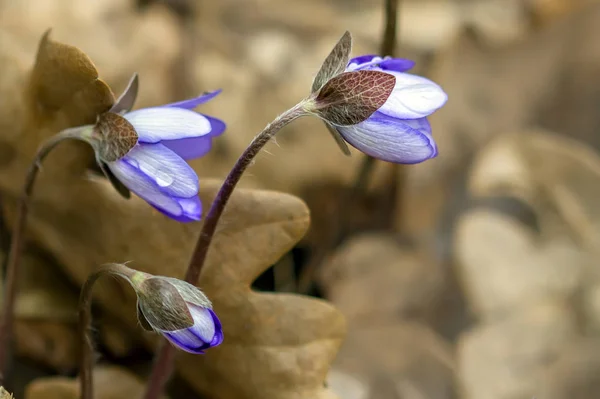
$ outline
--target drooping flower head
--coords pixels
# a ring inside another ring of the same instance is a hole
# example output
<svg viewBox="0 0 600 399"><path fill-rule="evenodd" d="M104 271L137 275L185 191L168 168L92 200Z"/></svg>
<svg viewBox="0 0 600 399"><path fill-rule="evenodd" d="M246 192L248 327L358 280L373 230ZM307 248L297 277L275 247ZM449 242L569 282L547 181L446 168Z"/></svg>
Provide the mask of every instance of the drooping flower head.
<svg viewBox="0 0 600 399"><path fill-rule="evenodd" d="M437 156L437 149L427 117L445 104L447 100L447 96L440 86L430 80L420 76L407 73L414 65L413 61L405 59L367 55L351 59L345 71L349 72L365 70L381 71L392 75L396 78L394 87L387 101L368 119L355 125L349 126L337 126L336 128L347 142L368 155L387 161L406 164L417 163Z"/></svg>
<svg viewBox="0 0 600 399"><path fill-rule="evenodd" d="M313 83L314 102L309 111L319 115L326 123L343 150L347 153L346 142L363 152L376 158L391 162L408 164L421 162L437 155L437 149L427 117L445 104L447 96L440 86L426 78L405 72L414 67L414 62L405 59L365 55L350 59L351 37L347 31L323 64Z"/></svg>
<svg viewBox="0 0 600 399"><path fill-rule="evenodd" d="M137 92L137 74L124 93L109 112L100 116L95 129L102 143L97 150L99 161L113 182L119 183L135 193L161 212L174 219L183 222L200 220L202 209L198 194L199 188L197 174L185 161L203 156L210 150L213 138L224 132L225 124L221 120L195 112L194 108L216 96L220 91L211 92L192 99L166 105L131 111ZM128 137L132 146L125 154L111 151L109 136L114 134L114 129L120 129L120 137Z"/></svg>
<svg viewBox="0 0 600 399"><path fill-rule="evenodd" d="M212 308L212 304L200 289L184 281L174 278L159 276L150 276L144 273L138 273L140 280L132 279L132 284L138 295L138 319L144 328L161 334L180 349L190 353L201 354L207 349L222 344L224 337L221 323Z"/></svg>

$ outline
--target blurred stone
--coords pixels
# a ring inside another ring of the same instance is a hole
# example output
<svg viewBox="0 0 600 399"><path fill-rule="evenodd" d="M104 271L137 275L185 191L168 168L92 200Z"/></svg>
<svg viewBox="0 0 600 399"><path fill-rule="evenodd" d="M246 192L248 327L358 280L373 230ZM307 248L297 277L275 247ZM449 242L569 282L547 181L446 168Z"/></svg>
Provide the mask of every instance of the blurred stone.
<svg viewBox="0 0 600 399"><path fill-rule="evenodd" d="M437 53L429 76L444 88L450 99L446 105L429 118L439 150L438 158L410 168L408 172L408 184L402 193L405 209L399 215L396 224L399 228L425 234L435 228L436 221L456 189L453 185L473 155L493 138L503 133L517 131L534 126L542 126L554 131L589 143L596 148L600 147L597 133L600 121L594 105L600 85L600 48L586 39L600 35L600 3L575 12L532 35L505 46L491 46L476 33L469 31L463 32L453 45Z"/></svg>
<svg viewBox="0 0 600 399"><path fill-rule="evenodd" d="M546 372L541 383L536 397L547 399L596 399L600 390L600 343L597 338L593 338L574 343L566 348L556 362Z"/></svg>
<svg viewBox="0 0 600 399"><path fill-rule="evenodd" d="M93 374L94 378L94 399L122 399L137 398L141 397L144 392L145 384L138 378L124 368L113 366L99 366L94 368ZM24 399L76 399L80 398L80 384L78 379L62 377L50 377L35 380L28 385ZM166 399L167 397L163 395L160 399Z"/></svg>
<svg viewBox="0 0 600 399"><path fill-rule="evenodd" d="M369 399L369 388L367 384L351 375L335 369L331 369L328 375L327 384L330 389L342 399Z"/></svg>
<svg viewBox="0 0 600 399"><path fill-rule="evenodd" d="M453 372L455 367L451 346L429 328L417 323L405 322L387 325L371 325L367 327L356 327L350 330L346 341L342 347L335 364L336 369L360 381L368 382L369 386L367 399L421 399L425 398L448 399L453 398L454 393Z"/></svg>
<svg viewBox="0 0 600 399"><path fill-rule="evenodd" d="M579 289L587 268L592 268L595 261L566 238L543 241L532 231L513 220L496 212L485 210L474 210L460 217L455 235L455 249L459 278L465 291L470 306L479 317L486 320L504 316L507 312L516 311L529 304L545 298L566 300Z"/></svg>
<svg viewBox="0 0 600 399"><path fill-rule="evenodd" d="M568 344L577 338L576 320L572 309L559 301L548 300L532 304L507 315L504 319L477 326L460 337L457 352L459 368L458 375L465 399L506 399L538 397L545 371L555 362Z"/></svg>
<svg viewBox="0 0 600 399"><path fill-rule="evenodd" d="M324 289L326 298L336 305L348 319L350 323L358 325L370 324L374 322L388 322L408 317L425 318L435 305L443 285L443 274L432 258L402 247L394 236L381 233L359 235L350 239L339 248L329 262L323 265L318 281ZM373 301L373 293L377 293L378 301Z"/></svg>

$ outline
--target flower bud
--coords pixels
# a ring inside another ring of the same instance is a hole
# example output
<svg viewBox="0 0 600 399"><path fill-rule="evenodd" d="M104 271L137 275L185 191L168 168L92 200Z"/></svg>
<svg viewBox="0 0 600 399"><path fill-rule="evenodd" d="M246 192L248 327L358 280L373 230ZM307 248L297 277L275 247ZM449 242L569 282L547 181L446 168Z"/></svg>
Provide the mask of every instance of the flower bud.
<svg viewBox="0 0 600 399"><path fill-rule="evenodd" d="M147 277L132 279L132 283L138 295L138 316L140 323L145 329L159 332L173 344L183 350L192 353L203 353L208 348L219 345L223 340L223 335L221 323L212 309L212 303L196 286L174 278L158 276Z"/></svg>

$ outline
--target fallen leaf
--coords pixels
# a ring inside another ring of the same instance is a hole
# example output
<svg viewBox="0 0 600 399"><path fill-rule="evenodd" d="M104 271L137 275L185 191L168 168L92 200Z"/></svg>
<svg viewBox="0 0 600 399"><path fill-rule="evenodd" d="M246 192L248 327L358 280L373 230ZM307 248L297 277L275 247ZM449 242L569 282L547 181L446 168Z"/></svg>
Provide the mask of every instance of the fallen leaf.
<svg viewBox="0 0 600 399"><path fill-rule="evenodd" d="M251 282L290 249L306 232L309 222L308 210L302 201L290 195L258 191L238 190L233 196L224 214L211 249L200 286L211 299L224 326L225 343L203 356L179 355L179 371L198 390L219 398L259 397L268 398L330 398L334 395L323 386L329 366L345 334L345 320L334 307L320 300L294 295L259 293L250 290ZM82 284L90 273L103 263L133 261L132 266L149 273L182 277L201 225L197 223L182 224L171 220L155 211L137 196L128 201L120 197L105 179L72 167L67 172L59 154L52 154L46 161L35 191L28 227L32 242L52 254L75 282ZM135 318L135 299L132 290L107 279L96 288L97 297L106 311L120 318L124 327L137 334L141 334ZM13 142L17 155L9 168L0 170L0 187L5 190L22 175L30 157L24 155L26 139ZM201 179L201 197L206 207L214 196L219 184ZM36 133L22 128L21 134L26 137ZM73 157L88 149L72 149ZM25 126L24 121L14 121L15 126ZM69 102L64 109L64 114L69 115ZM149 336L149 341L155 341L156 336ZM38 128L49 131L45 125Z"/></svg>
<svg viewBox="0 0 600 399"><path fill-rule="evenodd" d="M145 385L143 381L126 370L126 369L114 366L102 366L94 368L94 398L99 399L113 399L136 398L141 397L144 392ZM78 379L63 377L50 377L35 380L27 386L24 399L76 399L80 398L80 384ZM162 396L161 399L166 399L166 396Z"/></svg>

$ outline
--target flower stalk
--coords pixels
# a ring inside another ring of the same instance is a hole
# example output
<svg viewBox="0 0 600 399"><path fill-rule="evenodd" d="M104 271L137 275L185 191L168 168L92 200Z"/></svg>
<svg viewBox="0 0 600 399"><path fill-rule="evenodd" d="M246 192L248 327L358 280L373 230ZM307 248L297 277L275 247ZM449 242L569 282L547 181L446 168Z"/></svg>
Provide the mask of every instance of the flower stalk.
<svg viewBox="0 0 600 399"><path fill-rule="evenodd" d="M252 162L256 156L278 131L291 122L298 118L307 114L305 108L306 100L304 100L280 115L265 127L263 131L256 136L238 159L233 168L229 173L217 194L207 214L186 272L185 281L191 284L196 284L203 269L206 259L217 225L230 197L246 169ZM162 393L173 371L174 355L174 348L163 341L159 347L143 399L158 399Z"/></svg>
<svg viewBox="0 0 600 399"><path fill-rule="evenodd" d="M41 164L51 151L61 142L68 139L75 139L87 141L92 132L92 126L79 127L67 129L52 137L41 146L28 170L22 194L19 199L17 214L9 250L5 279L5 283L0 324L0 384L4 383L8 358L8 350L12 338L14 319L14 309L21 256L24 243L24 237L27 218L33 190Z"/></svg>
<svg viewBox="0 0 600 399"><path fill-rule="evenodd" d="M119 276L130 282L136 272L123 265L117 264L109 264L101 267L90 275L82 287L80 295L79 308L79 327L80 349L79 353L80 359L80 399L93 399L93 345L89 333L92 318L91 314L92 294L92 290L95 283L100 277L107 275Z"/></svg>

